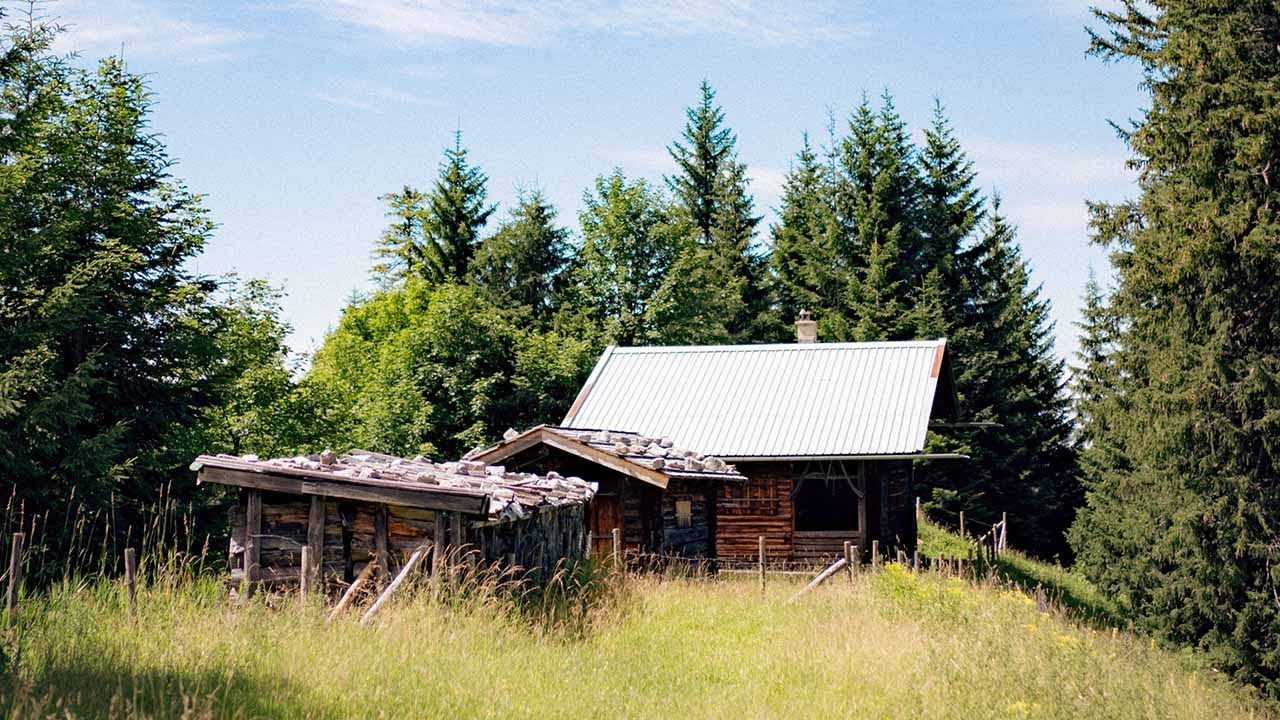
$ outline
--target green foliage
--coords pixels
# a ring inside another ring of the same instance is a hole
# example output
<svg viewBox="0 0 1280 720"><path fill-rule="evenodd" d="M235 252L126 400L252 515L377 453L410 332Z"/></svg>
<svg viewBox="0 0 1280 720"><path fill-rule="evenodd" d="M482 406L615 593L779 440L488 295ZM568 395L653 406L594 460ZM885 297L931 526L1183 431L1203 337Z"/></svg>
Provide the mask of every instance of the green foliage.
<svg viewBox="0 0 1280 720"><path fill-rule="evenodd" d="M631 182L617 169L612 174L597 178L592 192L584 194L584 209L580 216L582 240L573 272L573 308L599 329L607 343L627 345L640 344L658 330L649 323L649 306L659 291L672 275L670 271L682 253L693 246L692 233L688 224L675 215L657 190L642 180Z"/></svg>
<svg viewBox="0 0 1280 720"><path fill-rule="evenodd" d="M1134 155L1142 195L1131 203L1092 205L1094 240L1110 248L1118 282L1104 309L1095 305L1086 329L1082 438L1087 444L1088 499L1071 534L1081 567L1103 588L1131 606L1140 624L1166 640L1203 647L1220 669L1280 697L1280 589L1275 521L1280 514L1276 437L1280 437L1280 223L1273 175L1280 152L1280 62L1280 11L1273 2L1201 3L1168 0L1154 3L1125 2L1115 11L1097 12L1104 29L1092 33L1092 53L1108 60L1134 60L1141 66L1151 98L1149 110L1123 134Z"/></svg>
<svg viewBox="0 0 1280 720"><path fill-rule="evenodd" d="M414 276L435 282L460 281L465 278L480 240L480 233L497 206L487 204L487 175L467 161L468 150L461 145L461 133L457 132L453 148L446 148L432 191L426 195L406 185L401 192L382 196L389 206L388 214L392 220L374 253L381 260L374 268L374 273L390 283Z"/></svg>
<svg viewBox="0 0 1280 720"><path fill-rule="evenodd" d="M279 371L281 328L272 326L274 310L253 307L254 302L272 302L266 287L249 284L238 298L225 303L216 296L216 282L191 273L190 263L202 250L213 228L199 197L171 176L172 162L150 122L151 97L143 78L129 73L119 58L107 58L90 70L74 68L50 50L57 30L36 22L11 28L0 42L0 247L0 489L15 514L9 521L28 530L39 521L53 524L33 552L58 556L74 531L64 523L74 505L112 518L101 541L123 533L164 485L202 449L203 425L216 415L220 428L209 432L239 444L263 421L251 406L261 398L277 396L288 380ZM176 490L182 499L192 498L194 485L183 481Z"/></svg>
<svg viewBox="0 0 1280 720"><path fill-rule="evenodd" d="M559 306L560 295L564 292L571 250L568 230L556 226L556 211L539 191L521 197L509 220L482 243L471 266L471 282L484 291L491 301L498 306L529 308L536 323L545 326Z"/></svg>
<svg viewBox="0 0 1280 720"><path fill-rule="evenodd" d="M329 400L331 415L311 439L311 447L357 447L409 456L419 453L439 458L456 457L502 433L503 429L557 421L564 410L562 399L578 382L594 357L594 347L584 342L522 329L474 288L452 284L437 286L412 278L402 286L385 289L348 307L338 327L325 340L303 385L314 395Z"/></svg>
<svg viewBox="0 0 1280 720"><path fill-rule="evenodd" d="M678 140L667 149L679 171L665 181L674 194L674 204L694 227L699 243L713 254L714 258L703 255L702 262L709 261L720 275L734 286L738 297L699 304L701 320L718 328L707 333L707 342L746 342L773 339L783 332L774 315L768 273L768 257L759 252L755 240L757 227L761 219L755 212L745 165L737 160L736 137L724 124L724 112L715 102L715 92L705 80L700 84L700 102L686 110L687 123L682 132L683 143ZM686 266L695 259L691 253L685 257ZM720 326L727 330L727 336L719 332Z"/></svg>

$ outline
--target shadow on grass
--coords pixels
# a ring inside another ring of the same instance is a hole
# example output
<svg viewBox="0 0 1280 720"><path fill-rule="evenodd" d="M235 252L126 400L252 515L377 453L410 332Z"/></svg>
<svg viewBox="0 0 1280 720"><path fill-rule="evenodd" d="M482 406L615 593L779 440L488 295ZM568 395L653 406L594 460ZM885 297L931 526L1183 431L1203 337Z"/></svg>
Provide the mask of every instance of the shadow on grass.
<svg viewBox="0 0 1280 720"><path fill-rule="evenodd" d="M1067 570L1016 555L1007 554L997 559L996 568L1001 581L1020 587L1028 593L1034 592L1038 585L1044 589L1047 600L1067 610L1068 614L1090 625L1106 627L1123 627L1128 624L1121 608L1082 579L1071 574Z"/></svg>
<svg viewBox="0 0 1280 720"><path fill-rule="evenodd" d="M188 672L161 669L133 671L63 666L43 671L34 682L24 682L7 674L0 678L0 716L7 719L59 717L78 718L123 718L131 720L146 718L235 718L240 719L280 717L285 714L298 717L318 717L324 715L324 708L309 708L299 705L305 694L292 684L278 678L265 682L244 674L224 671Z"/></svg>

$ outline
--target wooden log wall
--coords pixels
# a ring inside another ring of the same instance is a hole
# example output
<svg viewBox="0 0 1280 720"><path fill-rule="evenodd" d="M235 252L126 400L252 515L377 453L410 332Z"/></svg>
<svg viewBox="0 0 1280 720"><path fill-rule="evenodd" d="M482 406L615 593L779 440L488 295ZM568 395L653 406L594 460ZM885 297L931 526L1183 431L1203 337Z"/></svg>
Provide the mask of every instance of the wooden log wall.
<svg viewBox="0 0 1280 720"><path fill-rule="evenodd" d="M877 477L880 503L880 519L877 538L883 551L887 548L888 556L893 557L899 549L909 555L916 550L917 528L914 506L914 468L911 460L887 460L868 463Z"/></svg>
<svg viewBox="0 0 1280 720"><path fill-rule="evenodd" d="M716 557L725 561L753 561L756 557L758 536L766 536L766 555L772 559L790 560L793 547L793 521L791 464L787 462L741 462L736 464L740 473L749 479L743 484L724 484L717 500L715 551Z"/></svg>
<svg viewBox="0 0 1280 720"><path fill-rule="evenodd" d="M711 498L708 492L706 482L672 479L662 496L661 507L661 543L659 551L664 555L703 558L712 556L713 540L711 535L712 515ZM680 500L690 502L690 526L680 527L677 515L677 504Z"/></svg>
<svg viewBox="0 0 1280 720"><path fill-rule="evenodd" d="M572 561L584 558L588 540L584 505L569 505L556 508L540 508L537 513L520 520L508 522L487 522L471 528L468 535L470 543L476 548L485 563L505 563L513 556L515 565L526 570L553 571L561 560Z"/></svg>
<svg viewBox="0 0 1280 720"><path fill-rule="evenodd" d="M323 513L323 527L319 582L346 579L347 565L344 534L349 537L352 574L358 575L377 554L375 523L381 507L386 510L388 571L394 573L419 545L433 537L436 514L432 511L405 507L324 500L320 503ZM301 571L301 548L308 544L312 498L263 492L259 541L261 576L264 581L297 581ZM228 562L233 581L243 578L246 541L246 491L232 510L232 529Z"/></svg>

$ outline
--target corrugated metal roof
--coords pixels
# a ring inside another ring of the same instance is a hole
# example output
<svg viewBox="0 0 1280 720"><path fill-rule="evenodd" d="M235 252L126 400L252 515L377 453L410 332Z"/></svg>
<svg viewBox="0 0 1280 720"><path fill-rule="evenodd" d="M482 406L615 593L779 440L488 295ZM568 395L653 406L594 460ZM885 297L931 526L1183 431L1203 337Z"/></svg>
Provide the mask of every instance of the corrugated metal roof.
<svg viewBox="0 0 1280 720"><path fill-rule="evenodd" d="M679 437L682 442L705 453L727 458L909 454L922 452L942 362L946 340L929 341L662 347L609 347L602 355L563 424L575 428L614 428L651 435Z"/></svg>

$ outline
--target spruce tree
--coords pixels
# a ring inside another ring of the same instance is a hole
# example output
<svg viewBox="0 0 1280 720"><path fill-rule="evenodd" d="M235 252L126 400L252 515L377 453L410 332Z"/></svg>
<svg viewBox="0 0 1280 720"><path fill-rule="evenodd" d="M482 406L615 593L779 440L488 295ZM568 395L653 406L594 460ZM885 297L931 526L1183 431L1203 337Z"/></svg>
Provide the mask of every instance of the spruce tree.
<svg viewBox="0 0 1280 720"><path fill-rule="evenodd" d="M880 111L873 111L865 97L850 117L848 134L840 141L836 156L837 168L833 190L837 232L841 235L836 252L845 257L848 270L845 312L853 329L851 336L832 339L882 340L914 337L914 330L904 322L905 309L915 305L915 290L921 286L925 272L915 266L920 244L917 227L918 181L914 150L905 127L886 92Z"/></svg>
<svg viewBox="0 0 1280 720"><path fill-rule="evenodd" d="M730 341L737 342L776 338L782 331L773 313L767 257L756 246L756 233L761 217L755 213L745 166L737 159L735 135L724 124L724 111L715 103L715 92L705 80L700 84L700 102L686 110L686 123L681 138L667 149L677 166L677 173L666 179L676 205L684 212L695 231L700 244L719 257L714 264L729 274L741 294L737 300L724 306L734 308L734 316L719 319L716 324L728 327Z"/></svg>
<svg viewBox="0 0 1280 720"><path fill-rule="evenodd" d="M556 312L563 292L571 253L568 230L556 225L556 211L540 192L535 192L521 195L509 219L493 235L482 242L471 265L470 280L500 306L527 309L538 326L544 326Z"/></svg>
<svg viewBox="0 0 1280 720"><path fill-rule="evenodd" d="M970 314L974 332L968 356L954 355L956 388L964 422L980 425L954 428L930 439L930 450L960 452L970 456L970 461L933 463L927 468L926 483L931 489L930 507L955 512L964 509L971 517L996 519L1003 511L1012 518L1009 541L1016 546L1045 557L1067 557L1064 533L1081 498L1068 401L1063 385L1064 362L1053 353L1053 331L1048 302L1040 297L1040 288L1031 282L1029 268L1017 244L1015 231L1002 214L997 196L971 252L976 259L965 284L975 289Z"/></svg>
<svg viewBox="0 0 1280 720"><path fill-rule="evenodd" d="M966 303L965 273L966 269L965 246L984 217L983 198L976 185L976 171L954 134L940 102L936 101L932 121L924 133L925 143L919 157L921 180L920 185L919 228L922 235L918 266L926 273L936 269L939 273L945 300L954 310L964 312ZM968 325L967 319L957 315L957 326Z"/></svg>
<svg viewBox="0 0 1280 720"><path fill-rule="evenodd" d="M1106 29L1092 34L1091 52L1107 60L1136 60L1151 94L1149 110L1124 134L1139 172L1140 197L1128 203L1095 206L1095 240L1111 248L1118 280L1108 303L1119 328L1110 356L1115 384L1090 414L1087 436L1106 449L1104 461L1088 466L1088 503L1072 533L1084 572L1131 607L1139 624L1165 640L1200 647L1217 668L1280 697L1280 549L1276 529L1280 498L1276 438L1280 433L1280 235L1276 170L1280 165L1280 9L1272 2L1210 3L1166 0L1152 4L1126 1L1119 10L1097 13Z"/></svg>
<svg viewBox="0 0 1280 720"><path fill-rule="evenodd" d="M705 245L712 243L712 230L716 226L720 203L719 196L727 166L735 160L736 138L730 129L724 126L724 111L715 103L715 92L704 79L699 86L700 98L699 103L686 110L686 124L682 132L683 142L677 140L667 150L676 163L678 173L665 179L676 202L685 209Z"/></svg>
<svg viewBox="0 0 1280 720"><path fill-rule="evenodd" d="M462 146L460 130L455 136L454 146L445 150L445 158L440 167L439 176L429 197L423 231L428 263L424 265L421 275L432 282L464 280L479 239L480 232L497 206L487 204L487 176L477 167L471 165L467 159L467 150Z"/></svg>
<svg viewBox="0 0 1280 720"><path fill-rule="evenodd" d="M808 309L818 317L828 316L828 310L837 307L845 284L839 276L838 256L831 242L832 222L828 182L824 170L805 133L802 148L793 161L784 181L779 220L771 229L772 241L770 261L775 284L775 298L783 323L793 323L800 310Z"/></svg>
<svg viewBox="0 0 1280 720"><path fill-rule="evenodd" d="M384 194L381 198L388 206L387 216L392 220L373 252L377 261L372 270L375 277L389 283L399 282L410 276L421 276L430 273L429 267L432 260L425 238L426 197L419 191L407 185L400 192Z"/></svg>
<svg viewBox="0 0 1280 720"><path fill-rule="evenodd" d="M222 400L240 365L222 355L223 316L212 297L216 282L192 273L191 262L203 249L213 227L199 197L172 176L172 163L150 117L153 101L144 78L130 73L119 58L104 58L95 69L75 69L51 49L58 31L33 19L0 39L0 252L0 495L11 499L11 523L71 516L78 505L86 522L116 509L111 526L92 530L105 544L114 540L111 533L140 519L141 510L157 500L160 488L199 451L184 440ZM49 552L62 573L70 527L59 521L40 528L41 545L32 552ZM187 482L172 485L178 499L191 499L195 487Z"/></svg>

